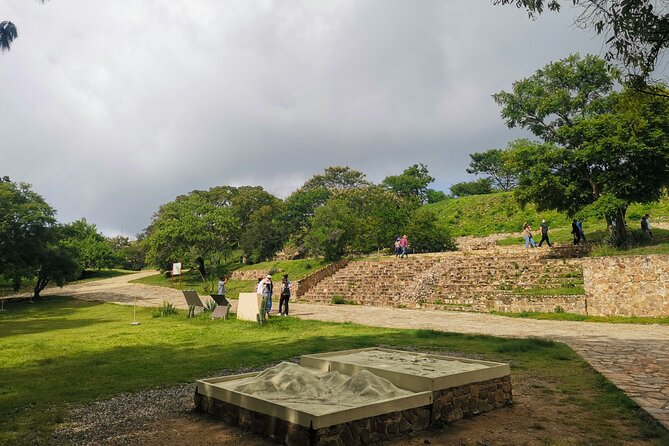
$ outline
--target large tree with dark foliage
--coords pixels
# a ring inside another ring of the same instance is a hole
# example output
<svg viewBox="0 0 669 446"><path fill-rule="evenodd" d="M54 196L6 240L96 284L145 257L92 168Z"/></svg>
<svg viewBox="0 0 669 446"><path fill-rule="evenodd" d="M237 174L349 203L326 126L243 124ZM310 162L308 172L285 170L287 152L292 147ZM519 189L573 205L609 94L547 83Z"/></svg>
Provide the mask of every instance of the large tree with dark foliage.
<svg viewBox="0 0 669 446"><path fill-rule="evenodd" d="M590 211L605 218L619 238L626 238L625 216L628 205L635 202L646 203L658 200L663 190L669 183L669 101L667 97L641 94L631 89L620 92L613 92L613 79L602 60L591 56L584 58L572 56L564 60L550 64L529 77L514 83L512 92L501 92L493 97L502 107L502 116L510 127L524 127L532 132L543 141L516 140L509 153L520 181L514 193L521 203L534 202L540 210L556 209L574 215L581 211Z"/></svg>

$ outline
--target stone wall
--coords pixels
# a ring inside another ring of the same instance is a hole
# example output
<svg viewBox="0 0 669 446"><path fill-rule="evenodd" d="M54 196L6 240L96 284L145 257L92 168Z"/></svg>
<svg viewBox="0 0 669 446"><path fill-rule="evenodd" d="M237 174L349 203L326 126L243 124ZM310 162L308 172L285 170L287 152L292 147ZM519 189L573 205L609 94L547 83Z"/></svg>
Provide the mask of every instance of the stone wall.
<svg viewBox="0 0 669 446"><path fill-rule="evenodd" d="M626 256L587 258L582 260L587 304L587 311L588 315L617 316L636 316L669 317L669 255L644 255L642 256Z"/></svg>
<svg viewBox="0 0 669 446"><path fill-rule="evenodd" d="M398 434L423 430L438 421L450 422L480 414L512 403L512 394L510 376L495 379L437 391L433 392L433 401L431 405L356 420L319 429L312 429L270 416L246 409L197 393L197 388L195 395L195 406L197 410L204 412L227 423L276 440L291 446L356 446L374 443L391 438Z"/></svg>
<svg viewBox="0 0 669 446"><path fill-rule="evenodd" d="M326 278L331 276L341 269L348 265L348 260L344 259L322 268L307 276L297 282L297 291L293 294L297 297L303 296L307 292L316 286L321 281Z"/></svg>

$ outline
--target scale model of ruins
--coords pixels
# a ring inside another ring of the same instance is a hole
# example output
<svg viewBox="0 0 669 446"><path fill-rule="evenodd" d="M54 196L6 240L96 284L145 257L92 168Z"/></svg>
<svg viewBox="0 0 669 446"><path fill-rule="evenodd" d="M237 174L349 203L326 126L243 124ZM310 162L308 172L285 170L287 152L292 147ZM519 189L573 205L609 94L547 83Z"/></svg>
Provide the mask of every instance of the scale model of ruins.
<svg viewBox="0 0 669 446"><path fill-rule="evenodd" d="M196 408L230 424L246 428L290 445L363 445L386 439L398 434L421 430L441 420L450 422L505 406L512 402L509 364L376 348L300 356L300 365L285 362L261 372L207 379L197 381L195 396Z"/></svg>

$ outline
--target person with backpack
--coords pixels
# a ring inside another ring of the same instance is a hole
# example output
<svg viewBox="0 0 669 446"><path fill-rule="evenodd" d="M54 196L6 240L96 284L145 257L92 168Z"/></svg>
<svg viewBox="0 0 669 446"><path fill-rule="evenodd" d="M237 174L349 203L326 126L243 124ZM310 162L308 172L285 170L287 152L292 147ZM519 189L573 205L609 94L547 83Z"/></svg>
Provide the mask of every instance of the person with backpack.
<svg viewBox="0 0 669 446"><path fill-rule="evenodd" d="M284 274L282 278L279 311L281 316L288 316L289 307L288 304L291 294L291 283L288 279L288 275Z"/></svg>

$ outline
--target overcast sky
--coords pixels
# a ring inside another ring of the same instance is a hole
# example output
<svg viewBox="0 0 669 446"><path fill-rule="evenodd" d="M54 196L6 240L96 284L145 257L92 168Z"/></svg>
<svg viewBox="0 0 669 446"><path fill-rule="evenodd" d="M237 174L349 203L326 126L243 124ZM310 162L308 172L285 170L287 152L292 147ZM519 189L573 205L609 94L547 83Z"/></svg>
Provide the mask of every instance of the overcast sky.
<svg viewBox="0 0 669 446"><path fill-rule="evenodd" d="M331 165L346 165L367 173L369 179L377 182L415 163L426 163L437 182L432 186L447 192L450 184L474 178L465 173L470 153L500 147L525 133L507 129L491 96L541 67L575 52L603 54L601 39L572 26L575 11L546 15L532 22L523 10L492 5L490 0L221 1L217 0L54 0L43 5L31 0L3 0L0 19L15 22L20 34L10 51L0 55L0 175L30 183L58 212L59 222L69 222L84 216L106 234L132 236L146 227L157 207L181 194L218 185L258 185L283 198L314 174Z"/></svg>

